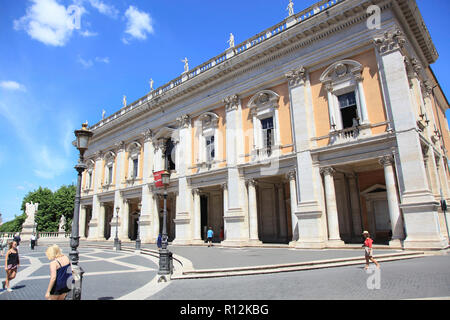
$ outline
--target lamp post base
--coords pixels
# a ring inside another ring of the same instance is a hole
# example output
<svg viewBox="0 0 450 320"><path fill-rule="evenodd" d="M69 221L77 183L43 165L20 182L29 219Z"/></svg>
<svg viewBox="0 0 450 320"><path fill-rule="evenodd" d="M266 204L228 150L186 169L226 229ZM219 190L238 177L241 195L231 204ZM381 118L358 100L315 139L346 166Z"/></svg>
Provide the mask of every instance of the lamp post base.
<svg viewBox="0 0 450 320"><path fill-rule="evenodd" d="M84 271L81 267L77 265L73 265L72 267L73 281L71 294L72 294L71 300L81 300L82 284L83 277Z"/></svg>
<svg viewBox="0 0 450 320"><path fill-rule="evenodd" d="M116 251L120 251L121 249L121 241L117 238L115 238L114 241L114 250Z"/></svg>
<svg viewBox="0 0 450 320"><path fill-rule="evenodd" d="M159 252L159 268L158 275L163 276L169 275L172 274L173 266L172 258L172 254L169 250L165 249L160 249Z"/></svg>

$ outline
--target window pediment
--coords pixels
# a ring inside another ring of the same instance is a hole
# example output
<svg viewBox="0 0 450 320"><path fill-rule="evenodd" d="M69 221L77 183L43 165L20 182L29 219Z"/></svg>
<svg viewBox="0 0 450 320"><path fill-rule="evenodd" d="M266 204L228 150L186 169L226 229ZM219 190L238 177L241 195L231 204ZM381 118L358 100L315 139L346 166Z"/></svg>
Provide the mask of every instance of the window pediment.
<svg viewBox="0 0 450 320"><path fill-rule="evenodd" d="M350 81L353 85L355 79L359 79L361 76L363 66L359 62L352 60L341 60L330 65L322 74L320 78L321 82L327 85L332 85L332 87L349 85Z"/></svg>
<svg viewBox="0 0 450 320"><path fill-rule="evenodd" d="M218 115L212 112L205 112L199 117L199 121L201 121L202 130L205 131L209 129L214 129L218 127L219 117Z"/></svg>
<svg viewBox="0 0 450 320"><path fill-rule="evenodd" d="M249 101L248 106L251 110L252 114L256 115L258 117L263 117L266 115L268 116L273 113L274 109L278 107L279 95L271 90L262 90L254 95Z"/></svg>

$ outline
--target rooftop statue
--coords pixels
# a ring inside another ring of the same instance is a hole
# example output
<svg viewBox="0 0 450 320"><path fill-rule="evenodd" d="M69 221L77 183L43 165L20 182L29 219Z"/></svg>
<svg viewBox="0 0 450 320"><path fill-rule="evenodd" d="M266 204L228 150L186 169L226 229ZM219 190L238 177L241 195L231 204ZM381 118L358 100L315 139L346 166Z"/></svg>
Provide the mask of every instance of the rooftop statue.
<svg viewBox="0 0 450 320"><path fill-rule="evenodd" d="M232 48L236 45L235 44L234 35L231 33L230 32L230 37L228 41L227 41L229 44L231 49Z"/></svg>
<svg viewBox="0 0 450 320"><path fill-rule="evenodd" d="M180 60L184 63L184 71L186 74L189 70L188 60L186 56L184 60Z"/></svg>
<svg viewBox="0 0 450 320"><path fill-rule="evenodd" d="M123 97L123 107L126 107L127 106L127 102L125 94Z"/></svg>
<svg viewBox="0 0 450 320"><path fill-rule="evenodd" d="M293 4L292 0L290 0L289 3L289 4L286 10L290 11L289 12L289 16L290 16L294 15L294 2Z"/></svg>
<svg viewBox="0 0 450 320"><path fill-rule="evenodd" d="M153 91L154 90L153 87L154 82L153 79L150 79L149 83L150 85L150 91Z"/></svg>
<svg viewBox="0 0 450 320"><path fill-rule="evenodd" d="M103 109L102 112L102 121L104 119L106 111Z"/></svg>

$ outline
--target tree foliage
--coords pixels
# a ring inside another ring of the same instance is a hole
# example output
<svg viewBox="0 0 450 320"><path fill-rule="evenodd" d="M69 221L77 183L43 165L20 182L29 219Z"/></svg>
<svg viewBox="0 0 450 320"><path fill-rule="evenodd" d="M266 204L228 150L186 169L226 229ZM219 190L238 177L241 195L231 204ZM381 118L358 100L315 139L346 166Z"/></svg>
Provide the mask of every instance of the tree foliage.
<svg viewBox="0 0 450 320"><path fill-rule="evenodd" d="M25 208L26 208L25 204L30 202L39 203L38 210L35 215L35 220L37 224L37 231L44 232L57 232L61 216L64 215L66 220L65 229L67 231L71 231L71 225L73 217L75 195L76 193L76 188L73 184L68 186L64 185L54 192L49 189L40 187L36 190L29 192L23 199L21 207L23 214L15 217L12 221L7 222L0 226L0 232L17 232L21 231L22 225L26 218Z"/></svg>

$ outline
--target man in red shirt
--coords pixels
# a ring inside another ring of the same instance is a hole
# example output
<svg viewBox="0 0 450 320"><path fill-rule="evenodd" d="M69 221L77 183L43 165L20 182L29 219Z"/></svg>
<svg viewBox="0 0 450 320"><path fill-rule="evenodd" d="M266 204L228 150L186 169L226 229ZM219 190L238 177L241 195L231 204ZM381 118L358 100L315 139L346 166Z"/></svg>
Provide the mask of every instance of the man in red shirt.
<svg viewBox="0 0 450 320"><path fill-rule="evenodd" d="M369 266L369 260L371 260L377 267L378 268L380 267L379 263L374 259L372 255L373 253L372 245L373 241L370 237L370 235L368 231L364 231L362 235L366 238L365 239L363 246L365 249L365 257L366 261L365 270L367 270Z"/></svg>

